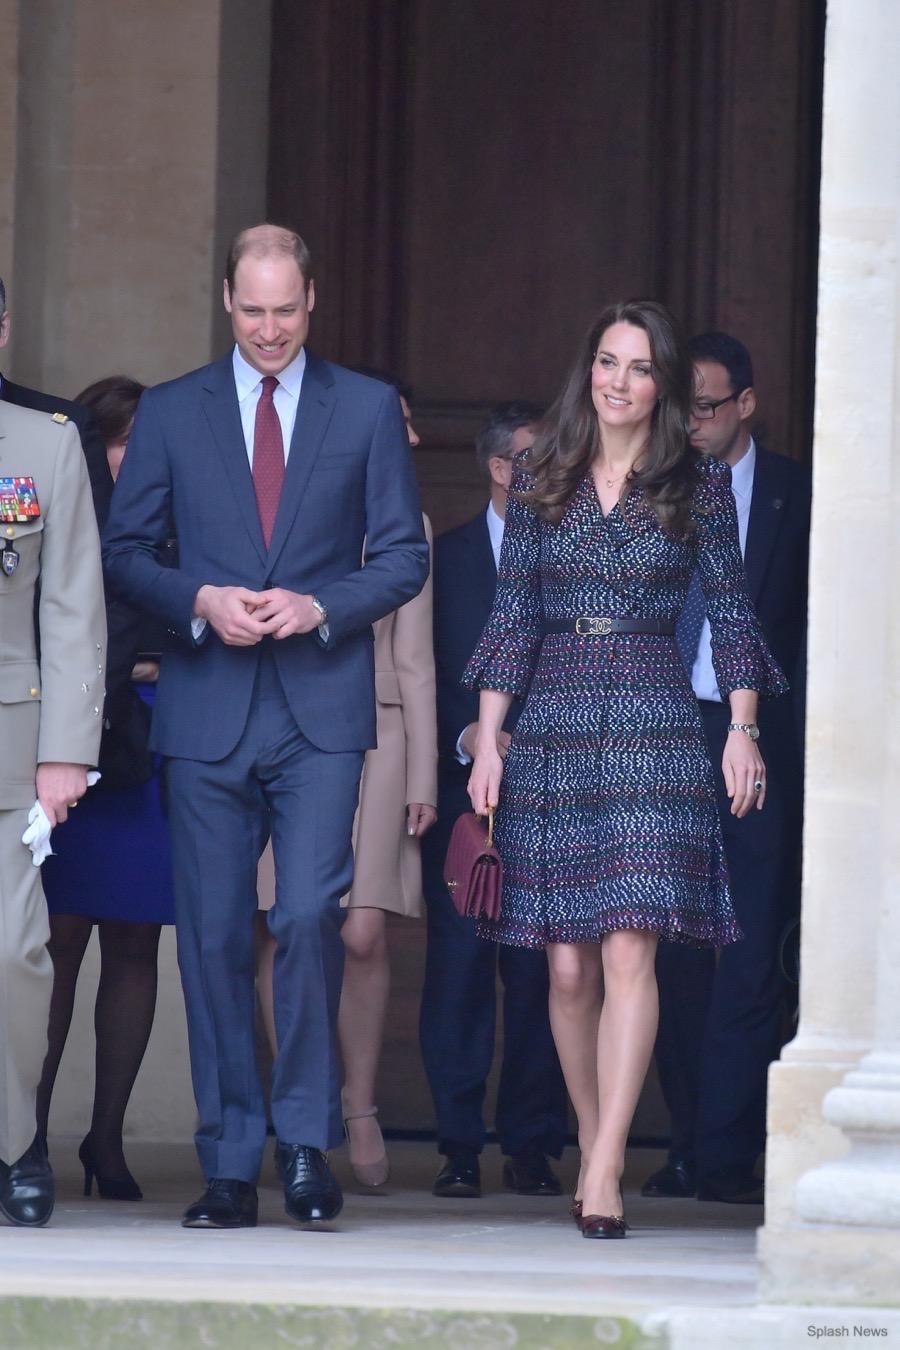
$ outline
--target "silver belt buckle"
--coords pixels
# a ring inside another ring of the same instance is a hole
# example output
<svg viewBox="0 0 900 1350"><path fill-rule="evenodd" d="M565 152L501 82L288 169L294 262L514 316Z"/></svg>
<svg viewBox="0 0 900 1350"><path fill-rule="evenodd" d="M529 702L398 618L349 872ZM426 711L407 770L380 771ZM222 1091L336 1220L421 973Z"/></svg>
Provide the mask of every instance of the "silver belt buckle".
<svg viewBox="0 0 900 1350"><path fill-rule="evenodd" d="M579 616L576 620L575 629L576 635L610 635L612 631L612 623L611 618L591 616Z"/></svg>

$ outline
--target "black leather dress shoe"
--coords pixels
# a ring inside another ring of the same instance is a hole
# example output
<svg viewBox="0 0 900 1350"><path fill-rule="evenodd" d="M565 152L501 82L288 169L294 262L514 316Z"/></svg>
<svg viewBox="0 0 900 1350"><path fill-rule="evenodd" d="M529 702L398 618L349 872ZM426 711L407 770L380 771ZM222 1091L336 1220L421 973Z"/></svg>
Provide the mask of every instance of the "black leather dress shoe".
<svg viewBox="0 0 900 1350"><path fill-rule="evenodd" d="M547 1156L535 1148L515 1155L504 1162L502 1176L504 1187L522 1195L535 1195L558 1196L563 1192L559 1179L550 1167Z"/></svg>
<svg viewBox="0 0 900 1350"><path fill-rule="evenodd" d="M696 1183L691 1170L684 1161L676 1159L668 1161L664 1167L650 1175L641 1188L641 1195L650 1198L685 1198L694 1195L696 1188Z"/></svg>
<svg viewBox="0 0 900 1350"><path fill-rule="evenodd" d="M737 1204L764 1204L764 1182L752 1173L739 1168L722 1168L699 1179L697 1186L697 1200Z"/></svg>
<svg viewBox="0 0 900 1350"><path fill-rule="evenodd" d="M252 1183L226 1178L214 1178L208 1182L207 1188L202 1196L185 1210L181 1225L188 1228L231 1229L257 1226L258 1201L256 1188Z"/></svg>
<svg viewBox="0 0 900 1350"><path fill-rule="evenodd" d="M329 1167L324 1154L316 1148L299 1144L288 1144L278 1141L276 1145L276 1171L284 1183L285 1211L295 1221L306 1224L328 1221L337 1217L343 1207L343 1196L339 1183Z"/></svg>
<svg viewBox="0 0 900 1350"><path fill-rule="evenodd" d="M26 1152L12 1165L0 1162L0 1210L11 1223L21 1226L40 1226L46 1223L53 1211L55 1194L54 1181L45 1146L38 1135Z"/></svg>
<svg viewBox="0 0 900 1350"><path fill-rule="evenodd" d="M448 1154L446 1160L438 1174L432 1189L432 1194L441 1198L477 1198L481 1197L480 1166L477 1154L469 1149Z"/></svg>

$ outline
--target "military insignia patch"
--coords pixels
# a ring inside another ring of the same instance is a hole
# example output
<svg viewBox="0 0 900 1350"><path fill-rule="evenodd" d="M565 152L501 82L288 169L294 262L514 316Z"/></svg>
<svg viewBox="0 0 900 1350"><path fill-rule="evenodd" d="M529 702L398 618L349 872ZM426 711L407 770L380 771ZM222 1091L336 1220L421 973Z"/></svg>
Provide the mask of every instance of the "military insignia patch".
<svg viewBox="0 0 900 1350"><path fill-rule="evenodd" d="M0 521L24 523L40 517L40 510L33 479L29 477L0 477Z"/></svg>
<svg viewBox="0 0 900 1350"><path fill-rule="evenodd" d="M0 564L5 575L10 577L14 574L19 562L19 554L8 542L0 556Z"/></svg>

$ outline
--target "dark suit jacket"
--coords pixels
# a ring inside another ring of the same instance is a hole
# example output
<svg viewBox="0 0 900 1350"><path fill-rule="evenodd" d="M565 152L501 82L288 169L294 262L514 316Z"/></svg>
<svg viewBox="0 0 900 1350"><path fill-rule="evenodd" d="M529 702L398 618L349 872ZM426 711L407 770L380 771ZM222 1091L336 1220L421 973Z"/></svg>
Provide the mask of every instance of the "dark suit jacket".
<svg viewBox="0 0 900 1350"><path fill-rule="evenodd" d="M154 713L152 748L165 755L215 762L232 751L245 727L261 648L226 646L208 625L198 644L190 635L194 598L202 585L241 585L257 592L272 586L315 595L328 609L330 633L327 645L314 633L269 642L293 717L306 738L325 751L365 750L376 744L372 623L419 593L428 573L428 551L408 442L397 395L390 387L319 359L309 352L277 517L269 551L263 542L229 353L219 361L143 394L103 540L107 580L113 591L159 617L186 642L165 654ZM167 568L158 559L172 521L179 548L178 566Z"/></svg>
<svg viewBox="0 0 900 1350"><path fill-rule="evenodd" d="M4 377L0 389L0 398L15 405L49 413L62 412L74 423L79 434L90 480L92 497L98 526L102 531L108 517L113 487L113 483L99 426L93 413L88 409L76 403L15 384Z"/></svg>
<svg viewBox="0 0 900 1350"><path fill-rule="evenodd" d="M461 765L456 758L456 742L464 727L478 719L479 693L462 687L461 678L491 612L496 589L497 575L485 512L481 511L475 518L435 539L433 575L434 599L434 633L437 699L439 767L439 820L448 831L457 815L470 808L465 790L471 768ZM503 726L512 731L522 706L514 700Z"/></svg>
<svg viewBox="0 0 900 1350"><path fill-rule="evenodd" d="M796 751L792 772L799 774L805 711L808 568L811 503L811 474L805 466L758 446L744 560L749 594L771 650L791 684L791 692L773 701L761 700L758 714L764 758L782 751L781 741L787 737Z"/></svg>

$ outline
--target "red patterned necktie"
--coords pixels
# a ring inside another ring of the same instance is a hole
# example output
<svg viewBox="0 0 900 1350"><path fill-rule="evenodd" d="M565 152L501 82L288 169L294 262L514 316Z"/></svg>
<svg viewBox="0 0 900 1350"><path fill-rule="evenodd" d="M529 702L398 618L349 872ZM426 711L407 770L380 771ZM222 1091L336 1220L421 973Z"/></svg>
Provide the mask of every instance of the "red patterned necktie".
<svg viewBox="0 0 900 1350"><path fill-rule="evenodd" d="M261 526L267 550L270 543L285 470L283 438L280 422L272 399L279 382L275 376L264 376L256 411L253 450L252 474Z"/></svg>

